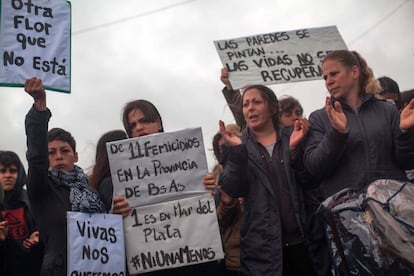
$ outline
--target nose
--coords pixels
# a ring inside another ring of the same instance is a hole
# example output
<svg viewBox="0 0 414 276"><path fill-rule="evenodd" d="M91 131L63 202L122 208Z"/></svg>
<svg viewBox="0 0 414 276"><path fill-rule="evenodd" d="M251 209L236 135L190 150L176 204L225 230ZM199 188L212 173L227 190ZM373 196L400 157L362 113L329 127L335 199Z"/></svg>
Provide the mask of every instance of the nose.
<svg viewBox="0 0 414 276"><path fill-rule="evenodd" d="M143 131L144 127L144 125L140 123L136 123L136 124L133 129L132 132L133 133L137 134L137 135L141 132Z"/></svg>
<svg viewBox="0 0 414 276"><path fill-rule="evenodd" d="M60 150L58 150L57 149L56 153L55 157L56 155L56 160L61 160L62 158L62 154Z"/></svg>
<svg viewBox="0 0 414 276"><path fill-rule="evenodd" d="M12 176L13 175L11 171L12 170L6 170L5 175L5 177L9 177L8 178Z"/></svg>
<svg viewBox="0 0 414 276"><path fill-rule="evenodd" d="M334 82L334 78L333 78L328 75L325 82L326 82L326 86L328 86L328 87L332 85Z"/></svg>
<svg viewBox="0 0 414 276"><path fill-rule="evenodd" d="M253 107L254 107L252 103L249 103L247 107L247 111L248 109L249 111L253 109Z"/></svg>

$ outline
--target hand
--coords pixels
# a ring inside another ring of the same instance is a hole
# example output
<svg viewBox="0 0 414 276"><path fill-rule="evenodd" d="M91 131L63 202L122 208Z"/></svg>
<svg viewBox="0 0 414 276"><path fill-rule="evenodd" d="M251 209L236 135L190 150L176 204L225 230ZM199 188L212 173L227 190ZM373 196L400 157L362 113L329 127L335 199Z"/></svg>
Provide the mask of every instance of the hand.
<svg viewBox="0 0 414 276"><path fill-rule="evenodd" d="M131 209L128 202L126 201L124 197L120 196L115 196L113 199L113 213L122 215L124 218L128 216L130 214L131 210Z"/></svg>
<svg viewBox="0 0 414 276"><path fill-rule="evenodd" d="M204 176L203 182L205 189L210 191L213 192L216 187L217 174L208 173L205 177Z"/></svg>
<svg viewBox="0 0 414 276"><path fill-rule="evenodd" d="M227 130L226 129L223 121L220 120L219 123L219 131L223 138L227 146L236 146L242 144L241 138Z"/></svg>
<svg viewBox="0 0 414 276"><path fill-rule="evenodd" d="M224 67L224 68L221 69L221 76L220 78L224 85L226 86L227 90L233 90L232 86L230 82L229 77L228 69Z"/></svg>
<svg viewBox="0 0 414 276"><path fill-rule="evenodd" d="M227 194L227 193L222 190L221 186L219 186L220 193L221 195L220 199L223 204L226 205L231 205L233 203L234 199Z"/></svg>
<svg viewBox="0 0 414 276"><path fill-rule="evenodd" d="M325 108L328 115L329 121L330 121L333 128L340 132L346 132L347 130L347 120L342 108L341 104L337 101L334 103L334 106L332 106L331 101L329 97L326 97L326 104Z"/></svg>
<svg viewBox="0 0 414 276"><path fill-rule="evenodd" d="M29 249L35 246L39 243L39 231L36 231L32 233L29 238L25 239L23 242L23 246L27 249Z"/></svg>
<svg viewBox="0 0 414 276"><path fill-rule="evenodd" d="M7 237L8 229L8 222L6 221L0 221L0 241L4 241Z"/></svg>
<svg viewBox="0 0 414 276"><path fill-rule="evenodd" d="M414 126L414 99L412 99L405 108L401 111L400 118L400 128L403 129L407 130L410 128Z"/></svg>
<svg viewBox="0 0 414 276"><path fill-rule="evenodd" d="M47 110L46 109L46 95L41 79L39 79L35 77L26 80L25 85L25 91L30 95L33 97L36 110L41 111Z"/></svg>
<svg viewBox="0 0 414 276"><path fill-rule="evenodd" d="M289 145L291 149L296 148L303 140L307 133L309 129L309 121L305 118L301 118L297 120L296 120L294 124L294 128L293 131L290 136Z"/></svg>

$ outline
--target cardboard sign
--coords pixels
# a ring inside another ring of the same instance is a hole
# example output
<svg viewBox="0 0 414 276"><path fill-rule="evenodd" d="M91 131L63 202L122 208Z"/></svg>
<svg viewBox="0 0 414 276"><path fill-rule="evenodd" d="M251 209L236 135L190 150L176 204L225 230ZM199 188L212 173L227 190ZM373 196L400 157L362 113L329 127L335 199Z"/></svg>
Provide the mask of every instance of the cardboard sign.
<svg viewBox="0 0 414 276"><path fill-rule="evenodd" d="M221 259L224 257L222 248L221 239L218 226L215 206L213 197L209 194L205 194L200 196L188 198L134 208L129 217L125 218L125 234L127 246L127 261L128 271L132 274L183 266L206 262Z"/></svg>
<svg viewBox="0 0 414 276"><path fill-rule="evenodd" d="M333 50L348 49L337 29L336 26L322 27L270 33L238 38L214 41L214 43L222 63L229 71L229 76L233 89L238 89L247 85L258 84L262 84L266 85L270 84L314 80L322 78L322 70L320 65L320 61L328 53Z"/></svg>
<svg viewBox="0 0 414 276"><path fill-rule="evenodd" d="M162 133L107 143L107 149L115 195L123 195L132 207L140 206L205 193L205 189L203 185L203 178L208 172L207 162L205 153L201 128L196 128L167 133Z"/></svg>
<svg viewBox="0 0 414 276"><path fill-rule="evenodd" d="M122 219L121 215L105 214L89 214L77 212L67 212L68 224L68 239L67 243L68 253L68 276L87 275L104 275L121 276L125 275L125 249Z"/></svg>
<svg viewBox="0 0 414 276"><path fill-rule="evenodd" d="M0 86L24 86L25 80L34 77L41 78L46 89L62 92L70 93L71 59L70 55L71 43L71 9L70 2L62 0L1 0L0 15L0 53L1 57L0 72Z"/></svg>

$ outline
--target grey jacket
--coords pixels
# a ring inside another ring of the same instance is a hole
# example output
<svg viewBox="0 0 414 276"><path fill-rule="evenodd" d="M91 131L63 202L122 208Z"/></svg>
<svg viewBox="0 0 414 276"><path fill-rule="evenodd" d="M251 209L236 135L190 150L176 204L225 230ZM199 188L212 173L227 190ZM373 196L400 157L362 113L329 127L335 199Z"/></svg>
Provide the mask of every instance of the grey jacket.
<svg viewBox="0 0 414 276"><path fill-rule="evenodd" d="M402 180L407 180L404 170L414 167L414 130L411 129L404 133L399 129L399 114L397 108L391 103L366 94L360 107L355 111L343 102L340 102L347 119L349 129L347 133L341 133L333 129L324 108L313 112L310 116L310 129L305 142L304 163L309 172L323 181L325 195L329 196L346 187L361 189L365 187L372 181L383 178Z"/></svg>

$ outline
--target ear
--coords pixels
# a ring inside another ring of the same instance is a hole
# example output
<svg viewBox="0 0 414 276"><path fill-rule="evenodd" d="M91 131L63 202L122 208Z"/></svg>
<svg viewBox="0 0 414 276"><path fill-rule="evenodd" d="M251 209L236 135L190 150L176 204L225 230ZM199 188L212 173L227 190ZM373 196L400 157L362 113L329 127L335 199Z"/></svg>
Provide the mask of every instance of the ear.
<svg viewBox="0 0 414 276"><path fill-rule="evenodd" d="M78 161L78 154L76 151L74 154L74 163L77 163Z"/></svg>
<svg viewBox="0 0 414 276"><path fill-rule="evenodd" d="M355 65L351 67L351 71L353 79L359 79L360 73L360 68Z"/></svg>

